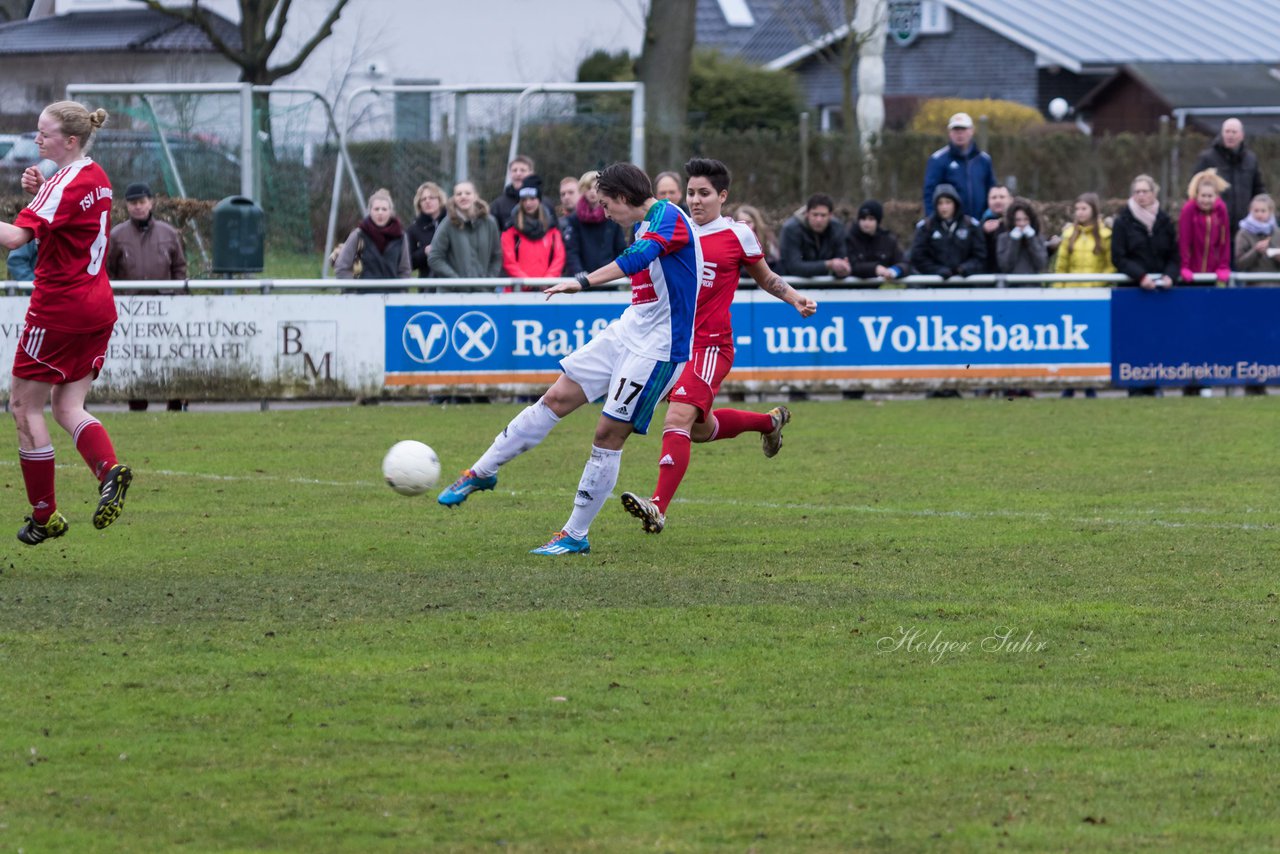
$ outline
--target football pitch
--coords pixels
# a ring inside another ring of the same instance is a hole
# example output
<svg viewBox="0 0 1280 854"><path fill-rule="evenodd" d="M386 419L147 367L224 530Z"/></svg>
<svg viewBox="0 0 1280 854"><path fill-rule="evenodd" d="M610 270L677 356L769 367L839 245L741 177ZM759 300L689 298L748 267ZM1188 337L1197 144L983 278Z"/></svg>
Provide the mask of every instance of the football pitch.
<svg viewBox="0 0 1280 854"><path fill-rule="evenodd" d="M0 851L1137 851L1270 851L1279 846L1280 468L1276 451L1280 398L796 402L781 454L766 461L757 436L694 447L690 471L661 536L650 536L612 500L592 529L590 556L528 556L566 521L599 408L571 415L544 444L503 469L498 486L454 510L395 494L380 481L380 457L394 441L414 437L436 448L448 480L480 454L518 406L387 406L263 412L109 413L102 418L136 476L122 519L104 533L92 529L93 484L64 434L56 434L60 503L72 526L66 537L29 549L12 538L27 508L15 452L0 463L5 530L0 544ZM617 492L653 488L658 430L628 442Z"/></svg>

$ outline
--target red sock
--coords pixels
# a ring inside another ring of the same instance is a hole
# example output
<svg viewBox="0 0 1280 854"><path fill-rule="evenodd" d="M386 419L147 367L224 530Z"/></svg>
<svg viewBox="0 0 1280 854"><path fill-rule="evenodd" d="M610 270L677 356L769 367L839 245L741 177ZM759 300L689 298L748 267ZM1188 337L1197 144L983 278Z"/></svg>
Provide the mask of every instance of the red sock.
<svg viewBox="0 0 1280 854"><path fill-rule="evenodd" d="M735 438L744 432L768 433L773 430L773 422L771 416L767 413L759 413L748 411L729 409L717 409L711 413L717 424L716 430L709 441L715 441Z"/></svg>
<svg viewBox="0 0 1280 854"><path fill-rule="evenodd" d="M108 469L117 463L115 452L107 431L96 418L90 417L81 422L73 432L73 440L77 449L95 476L99 481Z"/></svg>
<svg viewBox="0 0 1280 854"><path fill-rule="evenodd" d="M668 430L663 433L662 454L659 464L659 475L653 501L664 515L689 466L691 442L689 433L681 430Z"/></svg>
<svg viewBox="0 0 1280 854"><path fill-rule="evenodd" d="M46 523L56 509L55 492L55 467L54 448L50 444L43 448L31 450L19 450L20 464L28 499L33 509L32 517L35 522L42 525Z"/></svg>

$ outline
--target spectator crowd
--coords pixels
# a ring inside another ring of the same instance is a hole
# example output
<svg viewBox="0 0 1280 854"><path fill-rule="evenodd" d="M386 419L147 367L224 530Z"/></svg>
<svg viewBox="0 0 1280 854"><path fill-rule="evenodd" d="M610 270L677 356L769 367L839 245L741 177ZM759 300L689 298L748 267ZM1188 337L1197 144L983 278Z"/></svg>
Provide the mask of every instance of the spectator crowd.
<svg viewBox="0 0 1280 854"><path fill-rule="evenodd" d="M972 117L958 112L947 123L947 143L928 158L920 202L922 215L911 234L896 234L886 226L884 204L872 198L859 204L851 224L840 221L832 195L817 191L774 233L760 209L743 203L731 215L755 231L772 269L799 278L827 277L852 287L875 287L911 276L941 277L928 285L963 285L970 276L1073 275L1055 286L1102 286L1115 283L1082 277L1123 274L1131 285L1156 289L1189 282L1202 273L1224 283L1235 273L1280 274L1280 241L1275 241L1275 203L1266 192L1259 164L1239 119L1227 118L1211 145L1200 154L1176 219L1165 212L1157 182L1146 173L1132 178L1126 203L1109 212L1096 192L1083 192L1072 202L1061 231L1049 235L1041 219L1046 209L999 183L993 158L976 144ZM595 170L547 185L531 158L520 153L510 161L503 191L487 202L472 181L457 182L449 195L435 182L422 182L414 194L410 218L399 219L391 192L380 188L369 197L365 215L329 259L338 278L382 280L401 278L505 278L517 280L504 290L536 290L518 280L555 278L596 269L622 252L631 237L607 216L595 189ZM186 276L180 236L172 227L149 218L150 190L136 184L127 192L131 220L112 231L112 277L123 279L180 279ZM654 197L684 206L682 175L660 171L653 180ZM9 255L10 277L29 280L36 249Z"/></svg>
<svg viewBox="0 0 1280 854"><path fill-rule="evenodd" d="M885 225L885 205L871 198L858 205L854 222L842 223L829 193L813 193L775 235L759 208L743 203L732 214L757 234L771 268L799 278L829 277L855 287L874 287L910 276L941 277L930 285L963 285L968 277L1030 275L1125 275L1131 285L1154 289L1192 282L1197 274L1210 274L1223 283L1234 273L1280 273L1280 243L1271 244L1276 227L1274 202L1266 193L1258 163L1238 118L1227 119L1210 147L1200 155L1176 220L1165 212L1160 200L1161 188L1149 174L1133 178L1128 199L1118 210L1107 211L1097 193L1084 191L1071 203L1063 229L1049 235L1040 217L1045 209L999 182L993 158L976 145L972 117L958 112L948 120L947 144L932 154L926 164L920 218L911 235L897 235ZM402 229L383 190L370 199L370 213L336 254L338 276L375 278L420 277L540 279L567 276L599 267L624 249L629 237L608 218L594 191L595 172L561 178L550 200L532 159L519 154L510 162L504 191L486 203L472 182L458 182L448 200L439 186L425 182L414 197L414 224ZM654 196L684 206L682 176L663 171L654 178ZM1104 286L1112 282L1075 277L1054 286ZM378 229L405 239L390 251L374 235ZM535 289L517 282L511 289Z"/></svg>

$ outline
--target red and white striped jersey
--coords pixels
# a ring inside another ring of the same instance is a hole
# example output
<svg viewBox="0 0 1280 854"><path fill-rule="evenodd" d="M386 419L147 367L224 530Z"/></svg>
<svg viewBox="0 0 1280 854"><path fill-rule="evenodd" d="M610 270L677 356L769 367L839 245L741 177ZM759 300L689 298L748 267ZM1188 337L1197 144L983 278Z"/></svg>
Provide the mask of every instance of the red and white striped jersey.
<svg viewBox="0 0 1280 854"><path fill-rule="evenodd" d="M731 308L740 278L740 265L750 265L762 259L763 253L757 238L749 226L724 216L700 226L695 223L695 229L702 246L703 265L700 277L694 332L694 348L721 345L733 346Z"/></svg>
<svg viewBox="0 0 1280 854"><path fill-rule="evenodd" d="M14 225L32 230L39 243L33 293L27 313L27 323L38 327L73 332L98 330L113 324L117 317L115 303L105 266L110 226L112 188L104 169L86 156L62 168L44 183L30 204L15 217Z"/></svg>

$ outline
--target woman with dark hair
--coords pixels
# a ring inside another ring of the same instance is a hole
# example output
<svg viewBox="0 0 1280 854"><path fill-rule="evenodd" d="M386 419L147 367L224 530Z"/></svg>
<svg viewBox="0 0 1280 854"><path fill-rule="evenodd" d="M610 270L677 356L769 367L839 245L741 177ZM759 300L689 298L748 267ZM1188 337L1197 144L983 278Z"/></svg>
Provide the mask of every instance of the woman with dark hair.
<svg viewBox="0 0 1280 854"><path fill-rule="evenodd" d="M1111 231L1102 220L1100 213L1100 199L1096 193L1086 191L1077 198L1073 207L1073 222L1064 226L1053 272L1065 274L1083 274L1087 273L1104 274L1116 272L1111 256ZM1054 287L1106 286L1106 282L1055 282Z"/></svg>
<svg viewBox="0 0 1280 854"><path fill-rule="evenodd" d="M626 249L626 236L618 224L607 217L605 208L601 201L596 184L599 171L589 171L579 178L579 196L574 209L567 218L564 237L566 260L564 275L573 276L580 272L598 269L621 254Z"/></svg>
<svg viewBox="0 0 1280 854"><path fill-rule="evenodd" d="M590 553L588 529L616 485L622 449L631 433L647 433L656 405L669 395L692 351L694 321L703 257L692 221L674 205L654 199L650 177L632 163L614 163L602 170L596 184L612 220L634 231L635 241L619 257L593 272L583 271L542 291L547 296L577 293L625 277L631 280L632 300L617 319L559 362L563 372L537 402L524 409L496 436L486 452L436 499L443 506L458 506L474 492L493 490L502 466L538 445L564 417L593 400L604 400L604 408L596 424L591 453L580 480L568 522L545 544L531 553L548 556Z"/></svg>
<svg viewBox="0 0 1280 854"><path fill-rule="evenodd" d="M511 216L511 225L501 235L505 275L514 278L543 278L560 277L565 265L565 250L561 234L554 220L548 214L541 197L542 183L538 175L527 176L519 192L519 201ZM522 290L541 290L536 285L522 286Z"/></svg>
<svg viewBox="0 0 1280 854"><path fill-rule="evenodd" d="M1005 213L1005 231L997 238L997 260L999 272L1009 274L1038 274L1044 271L1047 263L1047 250L1044 239L1040 234L1039 220L1031 204L1027 199L1019 197L1012 200Z"/></svg>
<svg viewBox="0 0 1280 854"><path fill-rule="evenodd" d="M1172 286L1179 272L1178 233L1170 217L1161 209L1158 199L1159 187L1151 176L1142 173L1131 182L1131 195L1126 205L1114 219L1111 252L1113 264L1119 272L1129 276L1132 284L1148 289Z"/></svg>

